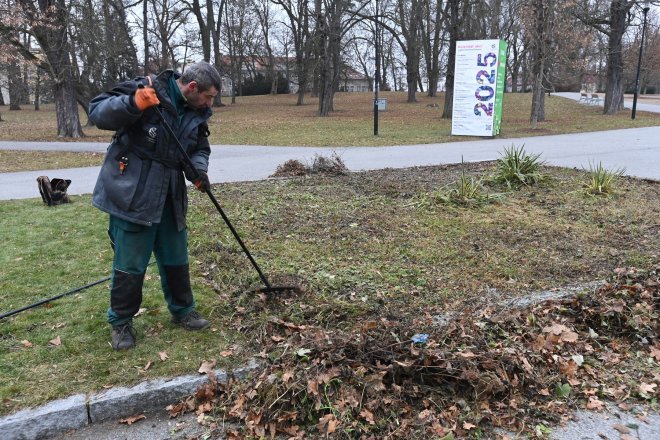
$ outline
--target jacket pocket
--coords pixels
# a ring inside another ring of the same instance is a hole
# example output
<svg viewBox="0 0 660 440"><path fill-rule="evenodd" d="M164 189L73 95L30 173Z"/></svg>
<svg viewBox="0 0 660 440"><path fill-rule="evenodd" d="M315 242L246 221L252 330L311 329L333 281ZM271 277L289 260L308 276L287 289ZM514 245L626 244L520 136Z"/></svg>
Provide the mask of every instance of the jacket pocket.
<svg viewBox="0 0 660 440"><path fill-rule="evenodd" d="M123 211L129 211L132 202L139 185L142 168L142 160L137 156L129 151L124 153L125 163L123 170L120 164L121 158L118 160L115 154L110 153L106 157L106 162L101 177L105 191L106 198L119 209Z"/></svg>

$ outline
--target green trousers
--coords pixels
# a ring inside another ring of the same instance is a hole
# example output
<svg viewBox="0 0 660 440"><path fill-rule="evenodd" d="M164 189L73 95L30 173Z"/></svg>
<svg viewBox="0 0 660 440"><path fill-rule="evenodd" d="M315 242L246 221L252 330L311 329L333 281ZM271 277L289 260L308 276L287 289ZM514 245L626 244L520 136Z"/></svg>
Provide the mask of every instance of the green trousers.
<svg viewBox="0 0 660 440"><path fill-rule="evenodd" d="M139 310L142 299L142 288L145 274L152 252L155 256L160 275L162 288L170 313L178 317L183 316L193 310L195 306L190 283L187 242L187 229L178 232L171 207L171 203L168 197L160 223L149 226L140 225L123 220L111 215L108 232L114 248L114 255L110 307L107 312L107 320L113 326L128 322Z"/></svg>

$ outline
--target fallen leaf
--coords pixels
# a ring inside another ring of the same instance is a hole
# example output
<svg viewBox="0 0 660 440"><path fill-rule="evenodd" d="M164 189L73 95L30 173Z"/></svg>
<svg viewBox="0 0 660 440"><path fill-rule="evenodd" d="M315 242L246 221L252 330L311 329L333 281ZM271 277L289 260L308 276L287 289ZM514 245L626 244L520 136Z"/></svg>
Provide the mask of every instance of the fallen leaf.
<svg viewBox="0 0 660 440"><path fill-rule="evenodd" d="M217 362L214 358L209 361L203 361L199 369L198 370L199 374L206 374L213 371L215 366L216 366Z"/></svg>
<svg viewBox="0 0 660 440"><path fill-rule="evenodd" d="M616 424L611 427L620 433L623 434L627 434L631 432L629 428L623 425L619 424Z"/></svg>
<svg viewBox="0 0 660 440"><path fill-rule="evenodd" d="M560 373L567 377L573 377L576 375L578 366L577 366L576 362L571 359L567 362L560 363L559 367Z"/></svg>
<svg viewBox="0 0 660 440"><path fill-rule="evenodd" d="M282 374L282 380L284 383L288 383L295 375L295 371L291 370L286 372Z"/></svg>
<svg viewBox="0 0 660 440"><path fill-rule="evenodd" d="M655 393L655 389L658 385L654 383L653 384L649 384L642 382L639 386L640 395L641 394L645 394L649 395Z"/></svg>
<svg viewBox="0 0 660 440"><path fill-rule="evenodd" d="M651 357L655 359L656 361L660 363L660 349L659 349L655 347L650 347L650 351Z"/></svg>
<svg viewBox="0 0 660 440"><path fill-rule="evenodd" d="M374 414L365 408L358 414L366 421L371 425L375 425Z"/></svg>
<svg viewBox="0 0 660 440"><path fill-rule="evenodd" d="M587 409L592 410L601 411L604 407L604 402L600 401L597 397L593 396L591 397L590 397L588 402L586 406Z"/></svg>
<svg viewBox="0 0 660 440"><path fill-rule="evenodd" d="M320 432L327 434L333 433L336 429L339 424L339 422L333 414L326 414L319 419L318 428Z"/></svg>
<svg viewBox="0 0 660 440"><path fill-rule="evenodd" d="M143 368L144 371L148 370L153 364L152 361L148 361L146 365Z"/></svg>
<svg viewBox="0 0 660 440"><path fill-rule="evenodd" d="M140 415L131 416L120 420L120 423L130 425L140 420L145 419L147 417L143 414L138 414Z"/></svg>
<svg viewBox="0 0 660 440"><path fill-rule="evenodd" d="M577 342L578 338L578 334L574 332L570 331L567 331L562 333L560 339L564 342Z"/></svg>
<svg viewBox="0 0 660 440"><path fill-rule="evenodd" d="M26 340L22 340L21 343L23 346L28 347L28 348L33 346L33 345L30 341Z"/></svg>
<svg viewBox="0 0 660 440"><path fill-rule="evenodd" d="M147 309L145 308L139 308L138 312L134 315L136 317L141 315L147 311Z"/></svg>
<svg viewBox="0 0 660 440"><path fill-rule="evenodd" d="M543 328L543 333L551 333L556 335L560 335L564 332L566 331L570 331L567 327L561 324L556 324L556 323L551 326L547 326Z"/></svg>
<svg viewBox="0 0 660 440"><path fill-rule="evenodd" d="M227 350L220 352L220 355L224 357L227 357L233 355L233 351L231 350Z"/></svg>
<svg viewBox="0 0 660 440"><path fill-rule="evenodd" d="M168 359L169 357L167 353L165 352L159 352L159 356L162 362Z"/></svg>
<svg viewBox="0 0 660 440"><path fill-rule="evenodd" d="M57 336L57 337L49 341L49 344L55 346L60 346L61 344L61 340L60 336Z"/></svg>
<svg viewBox="0 0 660 440"><path fill-rule="evenodd" d="M469 430L475 428L476 426L476 425L466 422L464 422L463 425L463 429Z"/></svg>

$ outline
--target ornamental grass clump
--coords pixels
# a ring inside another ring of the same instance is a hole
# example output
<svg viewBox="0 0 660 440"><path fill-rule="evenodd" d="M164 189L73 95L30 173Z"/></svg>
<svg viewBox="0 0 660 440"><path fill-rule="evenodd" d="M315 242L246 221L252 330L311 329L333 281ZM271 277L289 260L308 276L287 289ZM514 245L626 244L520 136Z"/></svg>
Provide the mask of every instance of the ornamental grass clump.
<svg viewBox="0 0 660 440"><path fill-rule="evenodd" d="M595 166L590 163L589 168L589 180L585 185L585 191L591 195L607 195L612 194L615 190L617 181L625 173L625 168L619 168L615 170L608 170L603 167L602 162Z"/></svg>
<svg viewBox="0 0 660 440"><path fill-rule="evenodd" d="M505 147L504 152L501 158L497 159L495 172L491 180L497 183L505 184L510 188L536 184L541 182L545 179L545 175L541 172L541 168L546 162L540 159L541 154L535 154L531 155L526 153L523 145L517 148L513 143L510 148Z"/></svg>
<svg viewBox="0 0 660 440"><path fill-rule="evenodd" d="M489 193L484 186L481 178L467 177L464 169L462 169L460 178L450 186L448 191L437 193L434 198L440 203L466 207L483 206L491 203L500 202L505 196L500 193Z"/></svg>

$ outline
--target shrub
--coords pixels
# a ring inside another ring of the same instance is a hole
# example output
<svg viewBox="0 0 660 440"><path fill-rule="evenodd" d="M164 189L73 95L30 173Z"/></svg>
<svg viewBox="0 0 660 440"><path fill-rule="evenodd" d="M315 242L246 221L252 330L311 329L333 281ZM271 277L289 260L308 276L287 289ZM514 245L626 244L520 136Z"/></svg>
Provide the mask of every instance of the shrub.
<svg viewBox="0 0 660 440"><path fill-rule="evenodd" d="M258 95L265 95L270 93L271 89L271 78L267 77L260 73L259 73L253 78L244 79L241 90L243 96ZM289 93L289 89L288 82L281 73L277 73L278 78L277 93L280 94L284 94Z"/></svg>
<svg viewBox="0 0 660 440"><path fill-rule="evenodd" d="M529 155L524 150L524 144L518 148L513 145L509 148L505 147L502 157L497 160L495 172L491 180L498 183L505 183L509 188L524 185L531 185L543 181L545 177L540 170L545 163L545 161L540 160L540 154Z"/></svg>

